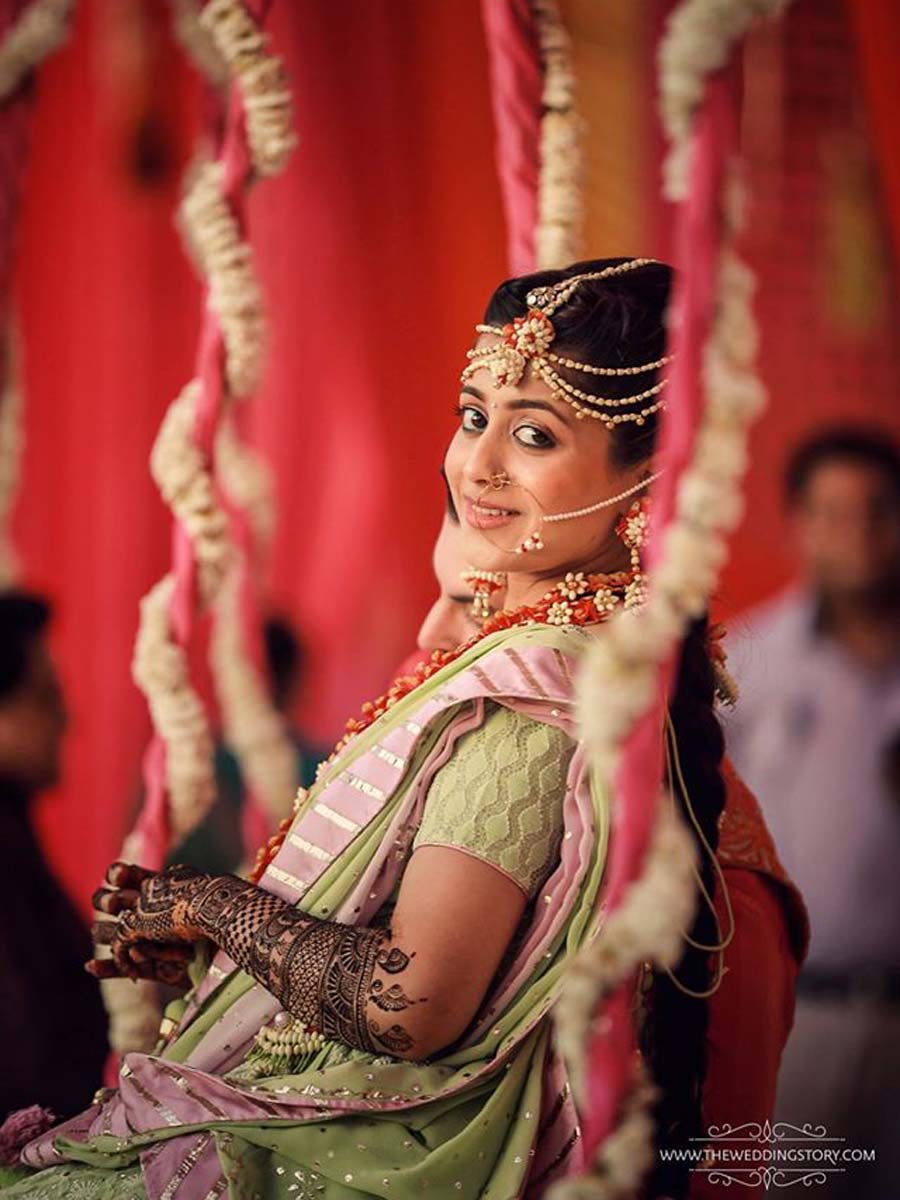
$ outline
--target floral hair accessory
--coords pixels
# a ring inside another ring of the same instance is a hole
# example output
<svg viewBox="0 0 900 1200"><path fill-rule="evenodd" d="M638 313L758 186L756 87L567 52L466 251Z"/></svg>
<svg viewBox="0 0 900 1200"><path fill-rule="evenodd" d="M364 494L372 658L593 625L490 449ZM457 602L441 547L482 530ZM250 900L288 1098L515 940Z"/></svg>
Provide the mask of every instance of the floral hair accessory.
<svg viewBox="0 0 900 1200"><path fill-rule="evenodd" d="M601 420L608 429L626 421L642 425L648 416L666 406L659 397L668 383L663 379L629 396L609 397L586 391L574 385L560 373L559 367L592 376L616 377L647 374L657 370L670 361L670 355L642 365L623 367L596 366L555 354L550 348L557 334L551 316L572 297L582 283L622 275L658 261L653 259L637 258L598 271L575 275L548 287L536 288L526 296L528 312L503 326L476 324L476 333L495 335L499 340L489 345L476 347L467 352L469 362L460 376L463 383L480 369L489 369L496 387L514 386L519 383L529 365L555 396L571 405L579 419L587 416Z"/></svg>

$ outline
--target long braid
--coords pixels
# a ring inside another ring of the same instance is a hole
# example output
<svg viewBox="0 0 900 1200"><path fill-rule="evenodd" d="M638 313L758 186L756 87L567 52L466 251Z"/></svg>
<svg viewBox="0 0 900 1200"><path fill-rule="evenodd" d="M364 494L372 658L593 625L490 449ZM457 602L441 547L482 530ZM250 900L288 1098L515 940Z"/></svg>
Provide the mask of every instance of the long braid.
<svg viewBox="0 0 900 1200"><path fill-rule="evenodd" d="M657 1150L698 1147L699 1143L688 1140L703 1136L701 1093L706 1071L706 1044L709 1001L684 994L666 972L654 972L646 1004L646 1016L641 1033L641 1049L663 1094L655 1109ZM689 803L713 852L718 845L718 820L725 803L725 786L719 769L724 749L723 736L713 708L714 676L706 646L706 619L695 622L685 642L670 711L688 798L674 782L673 790L689 828L694 831L685 806ZM649 1178L647 1196L684 1197L688 1191L690 1162L663 1161L658 1154L655 1167ZM694 991L704 992L711 985L713 973L710 954L688 945L675 974L679 982ZM708 905L701 899L689 937L707 947L719 941L719 930ZM709 896L714 896L715 876L709 857L694 830L704 886Z"/></svg>

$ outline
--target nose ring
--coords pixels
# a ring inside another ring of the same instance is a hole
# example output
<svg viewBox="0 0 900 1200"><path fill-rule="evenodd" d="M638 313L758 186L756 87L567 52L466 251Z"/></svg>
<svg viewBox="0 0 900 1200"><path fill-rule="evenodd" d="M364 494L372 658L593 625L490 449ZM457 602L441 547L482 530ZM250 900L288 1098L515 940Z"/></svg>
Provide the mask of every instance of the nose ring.
<svg viewBox="0 0 900 1200"><path fill-rule="evenodd" d="M491 475L489 480L490 486L493 490L499 490L511 483L509 477L505 471L501 471Z"/></svg>

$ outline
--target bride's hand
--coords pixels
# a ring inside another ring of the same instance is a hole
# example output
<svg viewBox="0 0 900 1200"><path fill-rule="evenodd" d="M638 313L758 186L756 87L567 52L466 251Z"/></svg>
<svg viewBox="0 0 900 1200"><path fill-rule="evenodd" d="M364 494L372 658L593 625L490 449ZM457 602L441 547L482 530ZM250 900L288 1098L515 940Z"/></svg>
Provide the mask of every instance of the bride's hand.
<svg viewBox="0 0 900 1200"><path fill-rule="evenodd" d="M93 894L94 908L117 919L97 922L93 931L95 944L110 946L112 958L93 958L85 968L97 978L129 977L151 979L176 986L187 984L186 966L193 955L193 944L204 936L192 918L192 902L213 877L184 866L171 867L157 873L127 863L114 863L108 870L103 886Z"/></svg>

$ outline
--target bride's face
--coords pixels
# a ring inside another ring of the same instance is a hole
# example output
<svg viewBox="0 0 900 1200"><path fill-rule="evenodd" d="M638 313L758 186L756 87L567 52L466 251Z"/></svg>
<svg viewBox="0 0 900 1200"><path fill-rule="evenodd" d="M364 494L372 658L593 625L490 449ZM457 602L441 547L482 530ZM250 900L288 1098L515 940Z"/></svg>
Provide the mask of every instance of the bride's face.
<svg viewBox="0 0 900 1200"><path fill-rule="evenodd" d="M460 519L465 559L478 569L526 572L540 578L560 577L568 570L616 571L628 564L613 528L629 504L628 500L575 519L540 525L544 549L517 556L513 549L540 526L539 516L578 510L625 490L642 477L640 468L617 469L610 463L610 435L601 422L591 418L577 419L575 409L555 396L542 380L533 378L530 368L516 386L496 387L488 369L477 371L462 387L459 402L459 425L447 452L444 467ZM500 488L491 487L491 479L505 474L512 482Z"/></svg>

